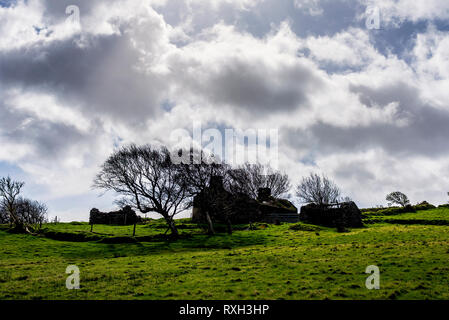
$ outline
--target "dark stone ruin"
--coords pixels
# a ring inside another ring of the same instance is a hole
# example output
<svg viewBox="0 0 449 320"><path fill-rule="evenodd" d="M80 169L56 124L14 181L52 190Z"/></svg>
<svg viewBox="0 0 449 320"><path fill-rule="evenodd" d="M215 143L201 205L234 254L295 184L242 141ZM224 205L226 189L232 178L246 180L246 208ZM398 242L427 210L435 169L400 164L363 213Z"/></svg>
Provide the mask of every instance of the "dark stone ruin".
<svg viewBox="0 0 449 320"><path fill-rule="evenodd" d="M261 202L266 202L270 201L272 197L271 196L271 189L269 188L260 188L258 194L258 201Z"/></svg>
<svg viewBox="0 0 449 320"><path fill-rule="evenodd" d="M132 225L141 222L142 220L130 206L127 206L122 209L118 211L110 212L106 213L102 212L95 208L90 211L90 219L89 221L91 225L97 224L114 225Z"/></svg>
<svg viewBox="0 0 449 320"><path fill-rule="evenodd" d="M348 202L344 203L340 203L328 205L323 205L311 204L301 207L300 219L302 222L329 227L336 227L339 231L343 231L347 228L356 228L363 227L361 211L354 202Z"/></svg>
<svg viewBox="0 0 449 320"><path fill-rule="evenodd" d="M260 189L257 200L251 198L244 194L234 195L224 189L222 177L212 177L208 188L195 197L193 202L192 221L198 223L207 223L206 210L214 221L226 223L227 218L233 224L243 224L259 222L273 223L284 222L294 223L299 221L298 209L289 201L284 199L279 199L272 197L270 188L266 188Z"/></svg>

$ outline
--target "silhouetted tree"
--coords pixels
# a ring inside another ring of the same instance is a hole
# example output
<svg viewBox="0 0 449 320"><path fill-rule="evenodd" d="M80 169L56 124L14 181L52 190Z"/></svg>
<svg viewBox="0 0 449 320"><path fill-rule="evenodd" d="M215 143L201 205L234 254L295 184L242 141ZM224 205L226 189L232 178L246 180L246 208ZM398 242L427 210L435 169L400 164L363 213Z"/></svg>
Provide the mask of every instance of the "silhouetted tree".
<svg viewBox="0 0 449 320"><path fill-rule="evenodd" d="M9 177L0 179L0 223L9 223L17 230L24 231L31 233L34 228L41 227L42 223L47 222L47 212L48 210L45 204L27 199L20 196L21 191L25 183L24 182L14 181Z"/></svg>
<svg viewBox="0 0 449 320"><path fill-rule="evenodd" d="M340 202L348 203L349 202L353 202L352 198L348 196L344 196L346 197L341 197L339 201Z"/></svg>
<svg viewBox="0 0 449 320"><path fill-rule="evenodd" d="M325 205L329 204L336 203L340 197L341 192L337 185L332 181L323 175L323 176L313 173L310 176L303 178L301 182L297 185L296 193L301 202L308 203L314 203L318 205Z"/></svg>
<svg viewBox="0 0 449 320"><path fill-rule="evenodd" d="M0 224L7 224L11 222L9 215L5 208L4 208L2 204L0 204Z"/></svg>
<svg viewBox="0 0 449 320"><path fill-rule="evenodd" d="M47 214L48 210L47 206L43 203L24 198L19 198L17 201L17 206L16 213L18 218L26 225L33 225L40 228L43 223L47 222Z"/></svg>
<svg viewBox="0 0 449 320"><path fill-rule="evenodd" d="M17 212L17 207L19 196L23 187L26 184L23 182L15 181L8 177L6 178L0 178L0 188L1 206L8 216L9 218L9 222L14 225L18 229L25 229L25 225L19 218Z"/></svg>
<svg viewBox="0 0 449 320"><path fill-rule="evenodd" d="M201 150L191 150L190 155L191 161L187 164L181 164L177 165L182 180L189 194L193 196L199 194L209 186L211 178L219 176L223 178L225 184L228 184L228 175L230 168L230 166L215 159L213 155L207 153ZM193 162L194 157L200 157L201 161Z"/></svg>
<svg viewBox="0 0 449 320"><path fill-rule="evenodd" d="M212 235L215 231L213 225L213 210L210 210L218 203L223 201L218 194L213 190L209 190L210 183L213 177L222 177L224 186L228 184L228 175L230 168L230 166L222 162L211 154L204 152L206 151L195 149L190 149L190 151L182 150L178 152L187 152L191 160L186 163L177 165L179 171L188 194L189 194L191 201L196 198L197 204L205 215L207 220L208 228L208 233Z"/></svg>
<svg viewBox="0 0 449 320"><path fill-rule="evenodd" d="M94 187L106 190L113 190L124 197L119 203L129 205L144 213L154 212L160 214L165 220L173 236L178 237L178 232L174 220L175 215L176 215L189 207L191 203L189 200L190 195L185 182L179 171L179 167L172 162L170 158L170 153L168 149L164 147L140 146L133 145L124 147L117 151L104 163L100 172L94 181Z"/></svg>
<svg viewBox="0 0 449 320"><path fill-rule="evenodd" d="M393 192L387 195L386 199L389 203L389 205L393 204L397 204L403 207L405 207L410 204L410 202L408 198L404 193L397 191L395 192Z"/></svg>
<svg viewBox="0 0 449 320"><path fill-rule="evenodd" d="M272 169L271 167L260 164L253 164L247 163L229 172L230 178L230 189L234 192L248 195L251 199L257 199L258 195L259 189L263 188L267 188L271 189L271 195L276 198L280 197L289 191L291 186L289 178L287 174L284 174L279 171Z"/></svg>

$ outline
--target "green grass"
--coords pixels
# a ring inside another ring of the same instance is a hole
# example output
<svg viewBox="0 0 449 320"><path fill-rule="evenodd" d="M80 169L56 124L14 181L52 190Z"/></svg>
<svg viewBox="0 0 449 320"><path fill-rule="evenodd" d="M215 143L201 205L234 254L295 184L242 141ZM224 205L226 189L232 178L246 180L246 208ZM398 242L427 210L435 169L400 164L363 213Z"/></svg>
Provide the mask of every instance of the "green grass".
<svg viewBox="0 0 449 320"><path fill-rule="evenodd" d="M258 299L449 299L449 267L447 263L449 256L449 226L421 225L399 225L382 222L346 233L338 233L332 229L299 224L294 226L287 224L278 226L259 224L257 230L245 230L246 226L239 226L232 236L222 233L212 238L186 219L180 223L181 240L175 241L163 240L159 235L166 231L161 220L137 227L137 239L131 243L104 243L105 239L123 240L132 234L132 227L95 226L92 241L72 242L21 234L12 234L0 228L0 299ZM47 224L45 234L90 234L90 226L86 224ZM378 265L381 271L381 289L370 291L365 288L365 268L370 265ZM415 220L425 218L432 221L448 219L449 208L401 215L403 219ZM67 290L65 286L67 265L77 265L81 272L81 290Z"/></svg>
<svg viewBox="0 0 449 320"><path fill-rule="evenodd" d="M420 211L409 213L405 213L393 215L377 216L379 215L367 215L367 217L363 220L368 223L373 222L378 223L380 222L398 224L405 224L409 225L411 224L434 225L449 225L449 208L435 208L435 209Z"/></svg>

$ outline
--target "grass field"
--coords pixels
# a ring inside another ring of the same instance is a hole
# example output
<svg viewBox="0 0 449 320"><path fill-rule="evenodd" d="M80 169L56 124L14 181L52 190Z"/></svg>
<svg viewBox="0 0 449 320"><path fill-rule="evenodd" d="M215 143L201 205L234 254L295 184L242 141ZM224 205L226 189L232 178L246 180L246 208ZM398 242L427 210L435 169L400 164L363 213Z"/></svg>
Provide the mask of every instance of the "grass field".
<svg viewBox="0 0 449 320"><path fill-rule="evenodd" d="M431 221L449 221L449 208L430 210L385 217L376 216L366 228L354 229L347 233L338 233L332 229L299 225L259 225L256 231L245 230L246 226L238 226L233 235L221 233L213 237L206 236L203 230L185 220L179 222L181 237L177 242L169 241L160 236L166 229L161 221L137 226L136 239L130 238L132 227L95 226L91 235L89 225L82 223L46 225L44 235L38 236L8 233L4 226L0 231L0 299L234 299L449 299L449 226L425 223ZM65 286L66 277L65 270L68 265L78 265L82 282L80 290L67 290ZM381 290L367 290L365 268L370 265L378 265L381 271ZM403 223L395 224L388 219L400 219ZM410 226L403 221L410 221Z"/></svg>
<svg viewBox="0 0 449 320"><path fill-rule="evenodd" d="M449 208L435 208L435 209L395 215L381 216L369 216L364 222L381 222L399 224L404 224L408 225L412 224L431 225L449 225Z"/></svg>

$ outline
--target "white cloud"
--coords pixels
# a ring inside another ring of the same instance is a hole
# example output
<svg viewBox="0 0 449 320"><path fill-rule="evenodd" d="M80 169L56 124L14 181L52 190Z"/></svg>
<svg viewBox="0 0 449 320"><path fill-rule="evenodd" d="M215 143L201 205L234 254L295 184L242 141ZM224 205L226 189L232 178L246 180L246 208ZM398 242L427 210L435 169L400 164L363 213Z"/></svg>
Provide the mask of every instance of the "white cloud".
<svg viewBox="0 0 449 320"><path fill-rule="evenodd" d="M305 41L304 46L310 50L310 54L312 58L320 62L333 63L340 67L364 67L368 66L374 61L383 57L372 46L368 32L365 30L350 28L331 37L327 36L310 36Z"/></svg>
<svg viewBox="0 0 449 320"><path fill-rule="evenodd" d="M416 43L413 52L413 67L416 71L420 80L425 100L442 109L448 110L449 92L447 89L449 86L449 32L442 32L437 30L431 25L425 33L417 35Z"/></svg>
<svg viewBox="0 0 449 320"><path fill-rule="evenodd" d="M48 94L40 93L25 92L17 89L13 89L4 93L4 103L6 108L12 109L12 112L20 112L27 113L29 117L25 119L26 123L21 123L25 127L31 125L34 120L40 121L41 120L48 121L54 123L62 123L69 126L73 126L82 132L87 132L90 128L90 124L88 119L84 118L82 114L76 110L73 106L65 106L60 104L56 101L54 96Z"/></svg>
<svg viewBox="0 0 449 320"><path fill-rule="evenodd" d="M0 8L0 69L1 75L0 102L0 160L12 162L27 173L31 182L43 186L47 200L89 194L93 176L117 143L168 143L171 131L180 128L191 129L194 121L201 121L204 127L248 129L281 129L279 156L281 168L287 171L295 181L312 170L319 170L335 177L348 193L366 206L382 202L385 192L397 188L409 192L415 200L439 200L437 192L447 181L438 174L447 171L447 163L439 157L447 152L444 123L448 117L449 45L447 33L430 28L419 35L407 61L393 54L382 54L374 46L369 31L351 27L331 35L298 37L287 22L274 24L268 33L258 37L218 18L227 10L240 13L257 7L259 1L223 0L215 3L193 0L181 3L189 10L171 25L166 11L170 2L101 1L82 12L82 31L63 29L64 14L55 19L42 2L34 0L9 8ZM322 13L320 1L296 1L296 7L313 15ZM409 185L422 185L421 180L429 184L428 191L412 191ZM395 8L391 16L411 17L407 10ZM428 17L433 9L432 1L428 9L419 8L421 17ZM37 33L33 25L53 30L52 34ZM391 1L380 1L385 10L392 10ZM212 17L208 24L199 23L208 13ZM395 3L406 8L402 1ZM367 188L359 188L368 181ZM401 162L406 154L407 163Z"/></svg>
<svg viewBox="0 0 449 320"><path fill-rule="evenodd" d="M381 149L374 149L366 152L344 153L336 154L317 160L318 167L323 169L338 182L343 191L359 203L367 205L386 205L385 196L391 192L396 191L401 191L408 195L413 204L419 203L423 201L438 204L447 194L449 162L447 160L433 159L427 157L399 158L385 152ZM426 187L417 187L417 185Z"/></svg>
<svg viewBox="0 0 449 320"><path fill-rule="evenodd" d="M381 12L382 25L393 25L407 21L416 22L426 20L433 20L438 19L445 20L449 18L449 2L445 0L419 0L415 1L405 0L359 0L362 4L374 6L379 8Z"/></svg>
<svg viewBox="0 0 449 320"><path fill-rule="evenodd" d="M322 0L294 0L294 5L296 8L305 12L312 16L318 16L323 14L323 10L321 6L320 5L320 1Z"/></svg>

